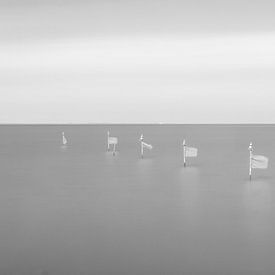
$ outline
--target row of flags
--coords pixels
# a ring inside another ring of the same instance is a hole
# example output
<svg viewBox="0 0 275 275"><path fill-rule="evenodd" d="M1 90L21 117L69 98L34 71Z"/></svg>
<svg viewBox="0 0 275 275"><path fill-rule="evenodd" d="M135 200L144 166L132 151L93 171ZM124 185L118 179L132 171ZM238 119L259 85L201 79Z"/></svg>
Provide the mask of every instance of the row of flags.
<svg viewBox="0 0 275 275"><path fill-rule="evenodd" d="M264 156L260 155L254 155L253 152L253 146L251 142L248 149L250 153L249 158L249 177L251 181L252 175L252 169L267 169L268 167L268 158ZM184 167L186 167L186 159L189 157L197 157L198 155L198 149L194 147L190 147L186 145L186 140L183 140L183 157ZM112 150L114 156L116 152L116 147L118 144L118 139L119 138L110 136L110 132L108 130L107 135L107 151L110 151L112 145L113 151ZM144 143L144 138L143 133L140 137L141 154L141 158L145 157L144 156L144 151L145 149L150 150L154 149L152 145L145 142ZM62 143L65 147L68 144L67 140L63 131L62 133Z"/></svg>

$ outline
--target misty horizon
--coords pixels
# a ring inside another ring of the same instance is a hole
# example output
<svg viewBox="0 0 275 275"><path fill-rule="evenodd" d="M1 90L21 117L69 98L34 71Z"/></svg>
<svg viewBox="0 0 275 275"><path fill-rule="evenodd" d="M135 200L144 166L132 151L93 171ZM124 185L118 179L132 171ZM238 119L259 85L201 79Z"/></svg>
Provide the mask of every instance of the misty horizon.
<svg viewBox="0 0 275 275"><path fill-rule="evenodd" d="M275 123L274 97L275 45L275 20L272 12L275 6L272 2L222 1L193 2L181 1L116 1L49 1L16 0L7 2L1 1L0 54L1 123L181 123L257 123Z"/></svg>

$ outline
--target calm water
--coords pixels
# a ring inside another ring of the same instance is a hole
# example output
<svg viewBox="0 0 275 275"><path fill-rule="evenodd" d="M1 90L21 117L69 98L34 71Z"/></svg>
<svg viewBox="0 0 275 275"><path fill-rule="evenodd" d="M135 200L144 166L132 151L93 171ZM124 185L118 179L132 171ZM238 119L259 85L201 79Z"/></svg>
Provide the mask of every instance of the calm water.
<svg viewBox="0 0 275 275"><path fill-rule="evenodd" d="M75 274L160 275L260 275L275 274L275 172L274 168L275 142L275 126L149 126L0 126L0 274L44 274L68 275ZM254 143L255 153L269 156L269 170L255 170L252 183L248 181L248 146L250 141ZM184 136L189 144L199 148L199 158L188 159L188 167L183 169L181 145ZM106 151L106 132L109 128L119 139L118 154L114 157ZM153 144L155 150L147 152L143 160L139 158L139 137L142 132L147 143ZM61 147L61 134L64 130L69 143L66 149Z"/></svg>

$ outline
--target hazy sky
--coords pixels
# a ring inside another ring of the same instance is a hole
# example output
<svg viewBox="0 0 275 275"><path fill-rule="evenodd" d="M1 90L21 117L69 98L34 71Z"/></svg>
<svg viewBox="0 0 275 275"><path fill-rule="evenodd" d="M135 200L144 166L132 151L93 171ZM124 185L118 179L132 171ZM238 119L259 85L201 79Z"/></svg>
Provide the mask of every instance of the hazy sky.
<svg viewBox="0 0 275 275"><path fill-rule="evenodd" d="M182 123L275 123L275 29L275 1L247 1L241 0L221 1L211 1L113 0L0 0L0 123L118 123L159 122Z"/></svg>

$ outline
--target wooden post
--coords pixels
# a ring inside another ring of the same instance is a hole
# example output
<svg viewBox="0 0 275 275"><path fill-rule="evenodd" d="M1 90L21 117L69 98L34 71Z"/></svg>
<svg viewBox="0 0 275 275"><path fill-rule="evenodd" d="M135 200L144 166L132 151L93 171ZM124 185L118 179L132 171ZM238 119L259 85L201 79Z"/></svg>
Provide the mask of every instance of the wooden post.
<svg viewBox="0 0 275 275"><path fill-rule="evenodd" d="M108 130L107 135L108 137L107 142L107 151L111 150L110 149L109 138L110 133Z"/></svg>
<svg viewBox="0 0 275 275"><path fill-rule="evenodd" d="M143 158L143 152L144 154L143 145L143 133L140 138L141 148L141 158Z"/></svg>
<svg viewBox="0 0 275 275"><path fill-rule="evenodd" d="M249 162L249 178L251 182L252 176L252 157L253 155L252 151L253 153L252 141L249 146L249 150L250 154L249 159L250 157Z"/></svg>
<svg viewBox="0 0 275 275"><path fill-rule="evenodd" d="M183 153L184 167L186 167L186 143L184 139L183 144Z"/></svg>

